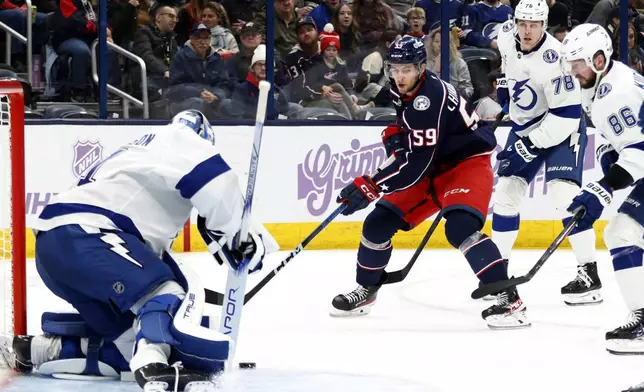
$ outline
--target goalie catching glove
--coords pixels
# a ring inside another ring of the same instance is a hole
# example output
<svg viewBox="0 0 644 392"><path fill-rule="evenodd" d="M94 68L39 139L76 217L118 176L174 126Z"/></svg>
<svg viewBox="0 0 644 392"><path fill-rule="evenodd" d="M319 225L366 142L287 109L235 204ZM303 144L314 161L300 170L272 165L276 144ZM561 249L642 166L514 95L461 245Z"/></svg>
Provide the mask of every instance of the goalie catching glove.
<svg viewBox="0 0 644 392"><path fill-rule="evenodd" d="M249 232L248 240L238 244L236 243L237 235L231 242L222 232L210 230L206 227L206 218L199 216L197 222L198 229L210 252L218 263L221 265L225 262L229 264L234 270L239 271L243 269L247 263L249 273L253 273L259 271L263 266L263 259L266 253L262 236L251 229Z"/></svg>

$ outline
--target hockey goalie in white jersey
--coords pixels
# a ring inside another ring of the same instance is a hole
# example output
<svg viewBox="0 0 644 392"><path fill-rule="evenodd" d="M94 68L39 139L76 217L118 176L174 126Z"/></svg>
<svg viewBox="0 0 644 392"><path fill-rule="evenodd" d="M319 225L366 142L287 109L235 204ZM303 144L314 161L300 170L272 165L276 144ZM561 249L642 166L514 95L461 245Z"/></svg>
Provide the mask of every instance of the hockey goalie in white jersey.
<svg viewBox="0 0 644 392"><path fill-rule="evenodd" d="M522 0L515 9L515 19L504 22L498 37L498 47L502 56L502 74L498 82L498 98L501 105L508 105L512 127L504 150L497 155L499 162L498 174L499 178L494 192L493 237L504 259L508 260L520 226L520 207L530 183L544 166L548 196L565 225L572 216L565 210L581 187L584 155L587 139L585 124L582 118L581 90L577 81L562 71L559 62L561 43L546 32L549 8L545 0ZM601 283L597 274L594 231L575 229L569 238L579 265L577 277L561 289L565 304L574 305L598 303L602 301L600 293Z"/></svg>
<svg viewBox="0 0 644 392"><path fill-rule="evenodd" d="M244 259L250 271L260 270L265 251L277 249L274 241L261 225L250 231L249 239L237 244L233 241L240 229L243 206L243 198L237 177L216 148L214 132L204 115L197 111L186 111L177 115L169 125L158 128L123 147L89 170L75 187L56 196L44 209L34 226L36 232L36 265L39 275L50 290L73 306L79 314L44 313L41 326L46 335L7 337L0 339L0 362L27 373L37 366L40 374L69 378L133 376L142 388L150 381L162 390L169 385L172 390L189 390L197 386L207 389L211 375L221 370L233 347L229 336L201 325L205 294L199 277L174 261L168 253L172 243L194 206L205 224L200 230L219 263L228 262L231 268L240 269ZM170 366L180 362L182 366Z"/></svg>
<svg viewBox="0 0 644 392"><path fill-rule="evenodd" d="M563 41L562 63L580 83L583 89L583 106L595 126L607 140L608 144L600 146L597 151L597 157L604 172L604 177L598 181L588 183L570 205L570 212L582 206L586 213L578 224L579 228L590 228L601 215L605 207L612 202L613 191L635 186L620 207L616 216L611 219L604 232L604 240L612 256L616 278L627 307L631 310L629 321L624 325L606 333L607 351L616 354L644 354L644 188L644 135L643 131L644 109L644 78L623 63L610 59L613 51L610 37L602 26L591 24L582 24L574 29Z"/></svg>

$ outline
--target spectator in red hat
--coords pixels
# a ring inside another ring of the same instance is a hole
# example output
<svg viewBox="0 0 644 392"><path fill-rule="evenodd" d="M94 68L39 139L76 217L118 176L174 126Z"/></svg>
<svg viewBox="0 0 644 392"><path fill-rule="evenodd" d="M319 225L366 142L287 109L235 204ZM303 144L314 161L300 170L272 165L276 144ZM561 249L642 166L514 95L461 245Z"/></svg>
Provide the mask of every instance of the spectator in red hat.
<svg viewBox="0 0 644 392"><path fill-rule="evenodd" d="M363 106L357 105L357 98L348 94L347 90L353 89L353 84L348 74L347 68L345 63L338 55L340 48L340 39L338 33L334 31L333 26L328 22L320 36L320 49L324 60L322 64L312 69L311 72L307 77L311 79L311 87L315 90L322 92L322 96L333 104L333 108L350 119L357 117L360 111L366 107L375 107L373 103Z"/></svg>

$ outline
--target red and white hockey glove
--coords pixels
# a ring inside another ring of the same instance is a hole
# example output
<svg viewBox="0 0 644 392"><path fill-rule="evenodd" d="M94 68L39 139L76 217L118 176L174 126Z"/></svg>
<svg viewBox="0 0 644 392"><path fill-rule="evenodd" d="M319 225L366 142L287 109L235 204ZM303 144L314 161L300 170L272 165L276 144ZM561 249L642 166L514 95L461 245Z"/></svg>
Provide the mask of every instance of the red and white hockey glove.
<svg viewBox="0 0 644 392"><path fill-rule="evenodd" d="M363 176L357 178L350 184L341 190L340 194L337 199L338 204L346 202L348 205L346 209L341 213L344 215L350 215L357 211L365 208L372 202L377 200L380 196L381 188L368 176Z"/></svg>
<svg viewBox="0 0 644 392"><path fill-rule="evenodd" d="M390 123L383 131L381 135L382 141L385 148L387 157L391 156L392 153L397 157L401 156L405 151L405 136L404 131L401 125L397 123Z"/></svg>

